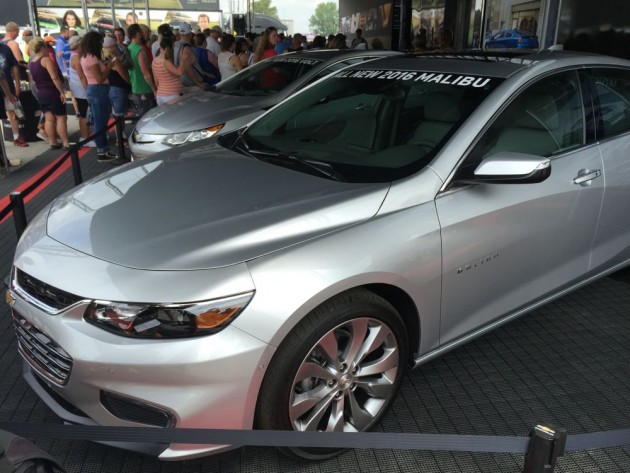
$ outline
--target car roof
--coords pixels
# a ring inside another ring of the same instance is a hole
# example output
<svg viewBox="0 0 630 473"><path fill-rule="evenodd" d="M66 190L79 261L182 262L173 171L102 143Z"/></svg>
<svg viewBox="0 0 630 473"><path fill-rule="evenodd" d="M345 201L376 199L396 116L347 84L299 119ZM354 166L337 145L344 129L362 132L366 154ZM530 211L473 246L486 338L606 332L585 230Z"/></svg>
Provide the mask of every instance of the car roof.
<svg viewBox="0 0 630 473"><path fill-rule="evenodd" d="M562 51L521 52L511 51L503 52L470 50L462 51L417 53L400 56L380 58L370 62L353 65L348 69L367 70L387 69L460 74L475 74L489 77L506 78L524 69L546 63L562 62L563 66L570 66L595 63L615 65L630 66L630 61L594 54L578 52Z"/></svg>
<svg viewBox="0 0 630 473"><path fill-rule="evenodd" d="M292 57L300 57L325 61L338 59L344 56L386 56L402 56L403 53L394 51L382 50L369 50L347 49L314 49L285 53L284 53L273 58Z"/></svg>

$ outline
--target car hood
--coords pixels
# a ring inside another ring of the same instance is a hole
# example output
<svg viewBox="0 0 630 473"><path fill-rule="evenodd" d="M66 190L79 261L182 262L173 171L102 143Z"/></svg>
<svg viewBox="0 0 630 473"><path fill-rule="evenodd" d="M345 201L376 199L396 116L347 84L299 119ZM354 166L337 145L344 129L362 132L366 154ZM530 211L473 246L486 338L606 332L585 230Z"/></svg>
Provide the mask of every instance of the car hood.
<svg viewBox="0 0 630 473"><path fill-rule="evenodd" d="M237 264L368 219L377 213L389 189L389 184L356 184L337 182L256 160L213 145L182 148L182 153L167 156L163 153L147 160L123 166L65 194L53 203L47 218L47 232L50 237L67 246L100 259L131 268L154 270L184 270L207 269Z"/></svg>
<svg viewBox="0 0 630 473"><path fill-rule="evenodd" d="M197 94L187 95L172 103L159 106L146 113L138 122L136 126L136 132L142 134L168 134L198 130L224 123L229 120L261 110L268 105L267 101L268 97L263 98L221 94L212 92L202 92Z"/></svg>

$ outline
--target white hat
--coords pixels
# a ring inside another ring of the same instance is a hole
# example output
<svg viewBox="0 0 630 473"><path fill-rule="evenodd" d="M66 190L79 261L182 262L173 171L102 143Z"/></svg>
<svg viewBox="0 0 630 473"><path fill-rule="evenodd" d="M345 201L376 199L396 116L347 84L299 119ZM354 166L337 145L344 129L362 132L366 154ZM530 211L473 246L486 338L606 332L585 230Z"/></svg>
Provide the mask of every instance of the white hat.
<svg viewBox="0 0 630 473"><path fill-rule="evenodd" d="M188 23L182 23L179 28L180 35L181 34L189 34L193 32L191 25Z"/></svg>

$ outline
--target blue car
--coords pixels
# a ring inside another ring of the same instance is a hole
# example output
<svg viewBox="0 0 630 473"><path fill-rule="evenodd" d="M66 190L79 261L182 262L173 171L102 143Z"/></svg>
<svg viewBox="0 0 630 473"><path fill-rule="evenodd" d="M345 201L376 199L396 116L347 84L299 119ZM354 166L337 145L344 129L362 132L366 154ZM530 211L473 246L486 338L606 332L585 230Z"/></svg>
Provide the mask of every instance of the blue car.
<svg viewBox="0 0 630 473"><path fill-rule="evenodd" d="M485 44L487 48L498 48L539 49L539 44L538 39L536 35L524 30L512 29L507 30L501 30L490 37Z"/></svg>

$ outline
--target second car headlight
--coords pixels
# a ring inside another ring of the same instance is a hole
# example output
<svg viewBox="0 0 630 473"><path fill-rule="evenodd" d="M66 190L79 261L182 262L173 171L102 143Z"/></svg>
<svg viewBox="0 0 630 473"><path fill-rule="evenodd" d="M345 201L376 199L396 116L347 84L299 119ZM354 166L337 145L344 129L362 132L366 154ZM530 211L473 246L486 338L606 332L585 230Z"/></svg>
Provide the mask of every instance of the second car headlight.
<svg viewBox="0 0 630 473"><path fill-rule="evenodd" d="M213 334L221 330L231 323L246 307L251 300L254 292L248 293L226 298L189 304L181 304L163 305L122 303L105 301L94 301L89 304L84 314L84 320L101 328L122 336L138 338L152 338L156 339L194 337Z"/></svg>
<svg viewBox="0 0 630 473"><path fill-rule="evenodd" d="M164 138L163 143L172 146L178 146L190 142L200 141L212 137L217 132L223 128L225 124L220 124L205 129L187 132L176 133L168 135Z"/></svg>

